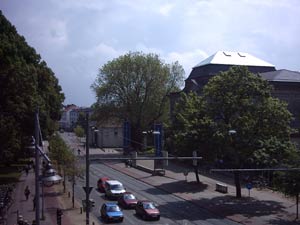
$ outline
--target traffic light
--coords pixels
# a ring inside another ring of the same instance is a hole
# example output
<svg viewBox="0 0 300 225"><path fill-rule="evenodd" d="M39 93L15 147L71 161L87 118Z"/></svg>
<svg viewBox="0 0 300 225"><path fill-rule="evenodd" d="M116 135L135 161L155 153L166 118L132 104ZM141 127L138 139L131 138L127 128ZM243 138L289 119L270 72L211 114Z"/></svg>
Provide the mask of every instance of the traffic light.
<svg viewBox="0 0 300 225"><path fill-rule="evenodd" d="M89 202L89 206L91 207L95 207L95 201L92 199L90 199Z"/></svg>
<svg viewBox="0 0 300 225"><path fill-rule="evenodd" d="M57 225L61 225L62 216L63 214L62 210L58 208L56 213L57 215Z"/></svg>

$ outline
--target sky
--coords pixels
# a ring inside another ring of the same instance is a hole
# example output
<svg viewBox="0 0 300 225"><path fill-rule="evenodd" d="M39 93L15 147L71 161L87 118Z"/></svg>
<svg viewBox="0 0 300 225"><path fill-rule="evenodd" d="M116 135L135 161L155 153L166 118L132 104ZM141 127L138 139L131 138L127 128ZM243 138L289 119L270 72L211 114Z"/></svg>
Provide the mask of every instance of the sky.
<svg viewBox="0 0 300 225"><path fill-rule="evenodd" d="M96 96L90 87L94 82L101 67L108 62L129 52L157 53L163 62L170 63L177 61L185 68L185 79L189 75L193 67L206 58L218 51L228 51L245 52L270 63L276 66L276 69L285 69L300 71L300 0L294 0L132 0L0 0L0 9L4 15L16 28L19 34L25 37L28 44L33 47L52 70L58 79L66 98L64 103L80 106L89 106L96 102Z"/></svg>

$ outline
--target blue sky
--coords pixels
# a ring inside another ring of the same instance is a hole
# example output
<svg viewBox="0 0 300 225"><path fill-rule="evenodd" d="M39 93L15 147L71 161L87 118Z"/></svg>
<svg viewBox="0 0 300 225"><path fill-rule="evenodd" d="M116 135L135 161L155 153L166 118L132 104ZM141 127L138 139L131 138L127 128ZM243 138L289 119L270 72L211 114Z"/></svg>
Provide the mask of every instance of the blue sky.
<svg viewBox="0 0 300 225"><path fill-rule="evenodd" d="M18 32L26 38L28 44L35 48L37 52L54 72L66 96L65 104L75 104L79 106L89 106L97 100L90 87L97 75L99 68L109 61L130 51L142 51L146 53L157 53L167 63L178 61L184 67L187 77L194 66L204 59L220 50L246 52L275 65L277 69L286 69L300 71L300 1L295 0L155 0L30 0L0 0L0 8L7 19L16 27Z"/></svg>

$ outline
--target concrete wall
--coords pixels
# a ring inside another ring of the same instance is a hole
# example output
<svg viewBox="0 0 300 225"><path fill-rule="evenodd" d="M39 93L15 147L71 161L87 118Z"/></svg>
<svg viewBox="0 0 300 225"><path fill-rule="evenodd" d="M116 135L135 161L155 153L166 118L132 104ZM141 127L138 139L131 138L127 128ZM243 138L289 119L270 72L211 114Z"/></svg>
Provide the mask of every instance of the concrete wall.
<svg viewBox="0 0 300 225"><path fill-rule="evenodd" d="M91 135L92 142L90 143L96 144L97 147L104 148L119 148L123 147L123 128L121 127L99 127L98 130L99 131Z"/></svg>

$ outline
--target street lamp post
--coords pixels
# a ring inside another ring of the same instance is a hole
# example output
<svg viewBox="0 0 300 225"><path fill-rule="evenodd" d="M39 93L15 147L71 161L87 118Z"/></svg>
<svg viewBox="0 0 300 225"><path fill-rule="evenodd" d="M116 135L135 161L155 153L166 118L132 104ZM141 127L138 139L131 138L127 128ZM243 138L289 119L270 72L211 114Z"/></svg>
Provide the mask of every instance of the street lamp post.
<svg viewBox="0 0 300 225"><path fill-rule="evenodd" d="M40 142L43 142L42 137L42 135L39 122L39 119L38 108L35 113L34 126L34 135L33 139L35 152L35 196L34 200L35 208L35 225L40 225L40 188L39 186L41 181L42 189L42 207L41 218L44 219L44 191L43 189L44 181L51 179L51 181L58 181L62 178L54 173L46 177L40 177L39 173L40 169L40 153L44 160L46 160L48 164L50 164L50 160L43 150L43 143L40 149Z"/></svg>
<svg viewBox="0 0 300 225"><path fill-rule="evenodd" d="M89 198L90 190L89 183L89 116L87 111L86 116L86 190L85 188L86 196L86 225L89 225L89 213L90 205Z"/></svg>
<svg viewBox="0 0 300 225"><path fill-rule="evenodd" d="M241 198L241 193L240 176L240 171L236 170L234 172L234 178L236 189L236 196L237 198ZM228 131L229 136L230 134L231 140L231 144L232 148L234 148L233 141L233 137L236 135L237 131L232 129ZM238 167L239 165L239 159L238 161Z"/></svg>
<svg viewBox="0 0 300 225"><path fill-rule="evenodd" d="M144 139L143 148L145 151L147 148L147 131L143 131L142 134L144 135Z"/></svg>
<svg viewBox="0 0 300 225"><path fill-rule="evenodd" d="M92 134L92 144L94 147L98 147L98 134L96 134L100 131L96 128L98 127L93 126L92 129L93 133Z"/></svg>
<svg viewBox="0 0 300 225"><path fill-rule="evenodd" d="M36 225L40 225L40 217L39 212L40 214L40 204L39 181L39 154L40 154L38 149L39 145L39 126L38 109L35 114L35 194L36 198L34 199L35 203L35 219Z"/></svg>

